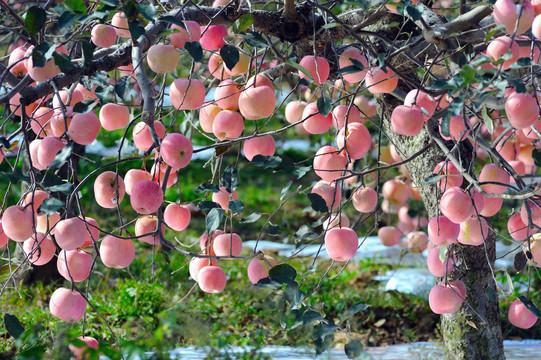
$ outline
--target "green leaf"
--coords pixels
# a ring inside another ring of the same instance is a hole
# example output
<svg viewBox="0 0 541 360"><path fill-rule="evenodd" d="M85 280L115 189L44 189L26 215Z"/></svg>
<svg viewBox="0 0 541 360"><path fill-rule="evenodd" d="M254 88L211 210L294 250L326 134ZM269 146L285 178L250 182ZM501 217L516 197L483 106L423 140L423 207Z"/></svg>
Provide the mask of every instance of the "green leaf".
<svg viewBox="0 0 541 360"><path fill-rule="evenodd" d="M318 321L322 321L324 318L317 312L311 309L308 309L304 312L303 317L303 326L313 325L312 324Z"/></svg>
<svg viewBox="0 0 541 360"><path fill-rule="evenodd" d="M31 6L27 11L24 21L25 27L30 34L36 34L40 31L47 20L47 16L45 10L38 6Z"/></svg>
<svg viewBox="0 0 541 360"><path fill-rule="evenodd" d="M117 0L100 0L100 3L102 3L115 8L119 6L120 4L121 3Z"/></svg>
<svg viewBox="0 0 541 360"><path fill-rule="evenodd" d="M423 8L417 5L408 5L405 9L409 16L415 21L421 19L422 15L422 10Z"/></svg>
<svg viewBox="0 0 541 360"><path fill-rule="evenodd" d="M508 79L508 83L515 88L515 89L517 93L526 93L526 88L524 82L520 79Z"/></svg>
<svg viewBox="0 0 541 360"><path fill-rule="evenodd" d="M211 233L219 227L222 221L224 216L225 210L224 210L220 208L212 208L207 215L206 220L206 230L209 234Z"/></svg>
<svg viewBox="0 0 541 360"><path fill-rule="evenodd" d="M278 168L281 164L282 163L282 159L278 156L269 156L257 155L253 157L252 162L251 160L252 165L259 167L263 167L265 169L269 168L272 169Z"/></svg>
<svg viewBox="0 0 541 360"><path fill-rule="evenodd" d="M387 54L385 53L378 53L377 57L378 67L379 68L380 68L386 72L385 57L386 59Z"/></svg>
<svg viewBox="0 0 541 360"><path fill-rule="evenodd" d="M220 55L222 58L227 68L227 69L232 70L234 67L238 62L240 57L238 49L236 47L226 44L220 48Z"/></svg>
<svg viewBox="0 0 541 360"><path fill-rule="evenodd" d="M490 286L488 286L485 291L485 295L486 294L488 299L493 302L497 301L498 297L497 291L494 288Z"/></svg>
<svg viewBox="0 0 541 360"><path fill-rule="evenodd" d="M246 34L238 34L237 36L243 39L246 43L247 44L253 47L258 47L263 48L268 46L268 42L262 37L261 33L253 31L247 31Z"/></svg>
<svg viewBox="0 0 541 360"><path fill-rule="evenodd" d="M39 214L45 214L50 216L57 212L64 206L64 202L56 198L46 198L42 203L38 209L37 209Z"/></svg>
<svg viewBox="0 0 541 360"><path fill-rule="evenodd" d="M49 166L48 169L53 170L59 169L61 166L65 164L71 155L72 150L74 145L73 141L70 141L58 152L53 161Z"/></svg>
<svg viewBox="0 0 541 360"><path fill-rule="evenodd" d="M14 184L16 184L22 182L30 182L30 179L27 175L23 175L21 171L18 169L12 172L0 172L0 177L8 178L7 179L8 181Z"/></svg>
<svg viewBox="0 0 541 360"><path fill-rule="evenodd" d="M60 30L62 30L68 28L81 18L81 15L70 11L64 11L59 17L57 24Z"/></svg>
<svg viewBox="0 0 541 360"><path fill-rule="evenodd" d="M448 110L448 114L447 112L446 117L456 116L458 115L462 115L464 109L465 99L463 96L456 96L447 108ZM446 125L442 123L442 128L444 125ZM444 130L446 129L441 128Z"/></svg>
<svg viewBox="0 0 541 360"><path fill-rule="evenodd" d="M293 183L293 181L289 181L286 185L286 186L283 187L281 191L280 200L281 202L284 199L288 191Z"/></svg>
<svg viewBox="0 0 541 360"><path fill-rule="evenodd" d="M309 71L304 67L290 60L287 60L285 63L295 68L300 71L309 78L309 79L314 80Z"/></svg>
<svg viewBox="0 0 541 360"><path fill-rule="evenodd" d="M64 54L59 52L56 52L53 54L54 62L59 68L62 72L66 72L74 68L74 66L68 56Z"/></svg>
<svg viewBox="0 0 541 360"><path fill-rule="evenodd" d="M440 246L438 250L439 250L439 260L445 265L447 261L448 255L448 246Z"/></svg>
<svg viewBox="0 0 541 360"><path fill-rule="evenodd" d="M69 195L71 194L73 190L73 186L71 183L67 182L64 182L66 183L55 185L53 185L45 188L51 192L59 192Z"/></svg>
<svg viewBox="0 0 541 360"><path fill-rule="evenodd" d="M154 6L150 4L137 4L136 7L140 14L146 19L151 22L155 20L156 18L156 10Z"/></svg>
<svg viewBox="0 0 541 360"><path fill-rule="evenodd" d="M122 1L123 4L122 9L128 20L128 21L136 19L138 15L138 11L136 6L136 2L133 0L129 0L125 1Z"/></svg>
<svg viewBox="0 0 541 360"><path fill-rule="evenodd" d="M484 106L482 110L482 114L483 120L488 132L491 134L493 133L494 129L493 121L489 114L488 113L486 106Z"/></svg>
<svg viewBox="0 0 541 360"><path fill-rule="evenodd" d="M131 76L122 76L117 82L114 87L114 90L118 97L119 97L124 100L126 100L126 96L128 93L130 89L130 84Z"/></svg>
<svg viewBox="0 0 541 360"><path fill-rule="evenodd" d="M4 136L0 136L0 146L1 144L4 149L9 149L11 148L11 144L10 143Z"/></svg>
<svg viewBox="0 0 541 360"><path fill-rule="evenodd" d="M280 264L273 267L269 270L269 276L274 280L280 283L285 284L293 282L297 275L296 271L291 265L287 264Z"/></svg>
<svg viewBox="0 0 541 360"><path fill-rule="evenodd" d="M184 47L185 51L186 49L190 55L194 60L194 61L199 62L203 59L203 53L202 48L200 42L196 41L194 42L186 42Z"/></svg>
<svg viewBox="0 0 541 360"><path fill-rule="evenodd" d="M5 313L7 314L4 314L4 324L7 331L13 338L17 339L23 334L25 330L23 326L17 317L17 316L9 314Z"/></svg>
<svg viewBox="0 0 541 360"><path fill-rule="evenodd" d="M219 186L215 185L216 184L203 183L199 185L194 191L196 194L200 194L211 191L212 192L216 193L220 191Z"/></svg>
<svg viewBox="0 0 541 360"><path fill-rule="evenodd" d="M332 28L343 25L339 23L327 23L329 24L326 24L321 28L328 29Z"/></svg>
<svg viewBox="0 0 541 360"><path fill-rule="evenodd" d="M198 206L201 210L202 211L207 214L214 208L222 209L221 208L221 207L218 203L211 201L204 200L204 201L199 202Z"/></svg>
<svg viewBox="0 0 541 360"><path fill-rule="evenodd" d="M76 338L71 340L70 339L70 344L75 346L76 347L80 348L81 347L85 347L88 345L85 342L80 339Z"/></svg>
<svg viewBox="0 0 541 360"><path fill-rule="evenodd" d="M329 98L325 96L321 96L317 101L317 108L320 114L324 116L328 116L332 110L332 100Z"/></svg>
<svg viewBox="0 0 541 360"><path fill-rule="evenodd" d="M54 53L56 49L56 45L48 42L44 42L36 46L33 51L32 54L33 65L36 67L41 67L45 66L46 62L52 59Z"/></svg>
<svg viewBox="0 0 541 360"><path fill-rule="evenodd" d="M472 65L466 64L468 65L463 66L460 71L460 75L464 80L466 85L467 84L472 84L476 82L476 77L477 71Z"/></svg>
<svg viewBox="0 0 541 360"><path fill-rule="evenodd" d="M338 70L337 71L338 74L353 74L362 71L362 69L360 69L356 66L355 65L352 65L348 66L341 68Z"/></svg>
<svg viewBox="0 0 541 360"><path fill-rule="evenodd" d="M240 200L230 200L228 204L229 210L230 210L234 213L239 214L243 212L244 208L244 203Z"/></svg>
<svg viewBox="0 0 541 360"><path fill-rule="evenodd" d="M221 183L230 194L238 188L240 181L238 169L234 166L228 165L226 169L224 171L221 178Z"/></svg>
<svg viewBox="0 0 541 360"><path fill-rule="evenodd" d="M301 178L305 175L311 171L312 167L310 166L297 166L293 172L293 173L296 177L296 179L300 179Z"/></svg>
<svg viewBox="0 0 541 360"><path fill-rule="evenodd" d="M315 231L314 233L313 229L306 225L302 225L295 234L295 236L299 241L302 240L310 238L315 238L316 236Z"/></svg>
<svg viewBox="0 0 541 360"><path fill-rule="evenodd" d="M334 331L337 326L330 324L326 324L322 322L314 327L314 331L317 335L314 343L316 350L316 355L320 355L329 348L332 344L334 340ZM329 329L333 330L329 332Z"/></svg>
<svg viewBox="0 0 541 360"><path fill-rule="evenodd" d="M302 306L302 301L305 299L306 295L299 287L298 283L294 281L287 283L285 292L287 300L290 302L292 310L293 309L298 309Z"/></svg>
<svg viewBox="0 0 541 360"><path fill-rule="evenodd" d="M442 117L440 129L441 127L441 134L444 136L449 137L451 136L450 131L450 120L451 114L446 114L443 118Z"/></svg>
<svg viewBox="0 0 541 360"><path fill-rule="evenodd" d="M300 310L296 309L291 309L281 315L280 324L283 329L288 330L292 330L302 325L302 313Z"/></svg>
<svg viewBox="0 0 541 360"><path fill-rule="evenodd" d="M527 57L520 57L515 63L511 64L509 68L512 69L519 69L536 65L531 58Z"/></svg>
<svg viewBox="0 0 541 360"><path fill-rule="evenodd" d="M129 30L132 37L132 39L137 39L141 36L145 34L145 30L143 26L140 25L139 21L134 21L129 23Z"/></svg>
<svg viewBox="0 0 541 360"><path fill-rule="evenodd" d="M491 31L486 33L485 38L485 42L488 43L492 40L493 36L499 32L501 31L505 32L506 30L506 26L502 24L495 27L493 27Z"/></svg>
<svg viewBox="0 0 541 360"><path fill-rule="evenodd" d="M434 174L427 177L423 180L426 184L435 184L447 175L435 174Z"/></svg>
<svg viewBox="0 0 541 360"><path fill-rule="evenodd" d="M477 67L484 64L492 62L491 61L491 59L485 55L481 55L471 61L471 66Z"/></svg>
<svg viewBox="0 0 541 360"><path fill-rule="evenodd" d="M274 280L269 277L267 277L259 280L255 285L256 287L261 288L269 288L274 290L278 290L283 288L283 286L281 283Z"/></svg>
<svg viewBox="0 0 541 360"><path fill-rule="evenodd" d="M281 233L281 229L280 231L279 226L271 223L268 227L266 232L267 232L268 235L280 235Z"/></svg>
<svg viewBox="0 0 541 360"><path fill-rule="evenodd" d="M64 0L62 4L63 4L64 8L70 11L71 11L85 15L87 14L87 9L83 0Z"/></svg>
<svg viewBox="0 0 541 360"><path fill-rule="evenodd" d="M537 167L540 167L541 165L541 149L537 149L537 148L532 150L532 156L534 163Z"/></svg>
<svg viewBox="0 0 541 360"><path fill-rule="evenodd" d="M524 296L520 296L518 297L522 304L533 314L539 319L541 319L541 313L540 311L534 303L529 299Z"/></svg>
<svg viewBox="0 0 541 360"><path fill-rule="evenodd" d="M92 63L94 54L95 47L94 44L89 41L85 39L81 39L81 46L83 54L84 64L86 66L90 65Z"/></svg>
<svg viewBox="0 0 541 360"><path fill-rule="evenodd" d="M341 317L341 321L343 321L350 318L359 312L364 311L370 307L371 306L363 303L359 303L359 304L353 306L347 309L342 313Z"/></svg>
<svg viewBox="0 0 541 360"><path fill-rule="evenodd" d="M98 71L95 73L87 80L86 81L82 79L83 83L88 90L92 89L94 85L98 86L102 86L105 87L109 85L110 79L106 72L102 71ZM86 85L88 84L89 86Z"/></svg>
<svg viewBox="0 0 541 360"><path fill-rule="evenodd" d="M110 85L106 87L98 86L97 85L94 89L94 93L101 103L104 103L107 99L108 94L113 91L114 91L114 86L112 85Z"/></svg>
<svg viewBox="0 0 541 360"><path fill-rule="evenodd" d="M36 344L36 345L30 347L20 352L19 351L17 358L20 359L29 359L27 360L34 359L42 359L45 357L43 356L46 351L46 347L44 345L40 344Z"/></svg>
<svg viewBox="0 0 541 360"><path fill-rule="evenodd" d="M363 352L363 348L362 343L358 340L351 340L346 344L344 348L346 356L350 359L355 359L359 357Z"/></svg>
<svg viewBox="0 0 541 360"><path fill-rule="evenodd" d="M306 195L310 199L312 209L318 212L320 212L327 213L329 210L327 205L325 201L319 194L315 193L310 193Z"/></svg>
<svg viewBox="0 0 541 360"><path fill-rule="evenodd" d="M254 21L253 15L251 13L247 13L242 16L234 22L233 27L235 33L245 32L247 30L253 25Z"/></svg>
<svg viewBox="0 0 541 360"><path fill-rule="evenodd" d="M73 107L73 111L74 113L85 114L91 112L97 103L95 100L83 100L82 102L76 103Z"/></svg>
<svg viewBox="0 0 541 360"><path fill-rule="evenodd" d="M248 216L243 218L238 222L241 224L253 223L256 221L261 218L261 214L257 212L254 212Z"/></svg>

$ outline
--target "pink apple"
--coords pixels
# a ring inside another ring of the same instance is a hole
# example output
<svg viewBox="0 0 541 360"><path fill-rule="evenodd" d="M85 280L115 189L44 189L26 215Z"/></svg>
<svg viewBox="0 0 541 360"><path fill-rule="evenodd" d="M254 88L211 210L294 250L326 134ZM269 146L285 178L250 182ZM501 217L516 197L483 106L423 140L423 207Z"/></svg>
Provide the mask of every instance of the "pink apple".
<svg viewBox="0 0 541 360"><path fill-rule="evenodd" d="M148 125L143 122L139 122L134 126L133 131L133 140L137 148L142 151L146 151L152 146L153 142ZM159 138L163 138L165 136L166 130L162 123L158 121L154 121L153 123L156 133Z"/></svg>
<svg viewBox="0 0 541 360"><path fill-rule="evenodd" d="M402 236L400 232L396 227L392 226L383 226L385 227L381 227L378 231L378 237L381 243L386 246L391 246L399 244L401 241Z"/></svg>
<svg viewBox="0 0 541 360"><path fill-rule="evenodd" d="M197 280L200 287L204 292L211 293L219 293L223 291L225 287L226 283L226 276L224 271L219 266L204 266L199 272L197 276L198 280Z"/></svg>
<svg viewBox="0 0 541 360"><path fill-rule="evenodd" d="M212 194L212 201L217 203L225 210L229 209L229 201L232 200L237 200L238 196L236 191L234 191L232 195L224 188L226 187L220 187L220 191Z"/></svg>
<svg viewBox="0 0 541 360"><path fill-rule="evenodd" d="M86 301L80 293L76 291L72 291L66 288L62 287L54 291L49 302L49 308L52 315L60 319L71 323L79 321L83 316L86 310Z"/></svg>
<svg viewBox="0 0 541 360"><path fill-rule="evenodd" d="M523 305L521 301L518 299L511 303L508 313L508 318L511 323L515 326L524 329L528 329L535 325L537 321L537 317Z"/></svg>
<svg viewBox="0 0 541 360"><path fill-rule="evenodd" d="M310 55L306 55L300 60L299 65L305 68L310 74L312 78L317 85L320 85L326 82L329 76L330 71L330 67L328 61L323 57ZM298 74L301 79L309 79L303 72L299 71Z"/></svg>
<svg viewBox="0 0 541 360"><path fill-rule="evenodd" d="M124 105L111 103L106 103L101 109L99 114L99 118L101 125L105 130L110 131L120 129L124 129L128 125L130 116L129 109L128 107Z"/></svg>
<svg viewBox="0 0 541 360"><path fill-rule="evenodd" d="M74 282L82 282L88 278L92 264L92 256L90 253L80 250L73 250L69 251L61 250L58 256L57 265L58 272L67 280L70 281L70 275Z"/></svg>
<svg viewBox="0 0 541 360"><path fill-rule="evenodd" d="M245 157L250 161L257 155L268 156L273 156L275 152L275 143L274 138L270 135L266 135L264 136L256 137L249 139L244 142L243 148Z"/></svg>
<svg viewBox="0 0 541 360"><path fill-rule="evenodd" d="M135 248L132 240L118 238L113 235L108 235L101 241L100 248L100 256L103 263L106 267L113 268L126 268L131 264L135 256Z"/></svg>
<svg viewBox="0 0 541 360"><path fill-rule="evenodd" d="M146 215L138 218L135 224L135 228L134 229L137 240L147 243L151 245L160 243L160 236L157 231L158 227L158 217L153 215ZM165 226L162 221L161 228L161 234L163 235L165 231ZM147 234L156 234L152 235L141 236Z"/></svg>
<svg viewBox="0 0 541 360"><path fill-rule="evenodd" d="M340 56L339 61L339 65L340 69L348 67L353 65L352 59L356 60L361 63L364 69L357 71L358 72L343 73L342 76L347 82L353 83L357 83L363 80L365 77L369 64L365 56L361 54L361 52L357 47L349 46Z"/></svg>
<svg viewBox="0 0 541 360"><path fill-rule="evenodd" d="M193 153L193 149L191 141L183 135L178 133L173 133L166 135L161 144L160 151L164 161L174 169L180 169L186 167L190 163Z"/></svg>
<svg viewBox="0 0 541 360"><path fill-rule="evenodd" d="M46 236L42 233L36 233L30 238L25 241L24 240L23 249L25 253L29 258L29 261L33 264L39 266L44 265L51 261L55 255L56 250L56 246L50 236Z"/></svg>
<svg viewBox="0 0 541 360"><path fill-rule="evenodd" d="M217 236L213 241L213 247L214 251L217 256L239 256L242 250L242 240L238 234L232 233L224 233Z"/></svg>
<svg viewBox="0 0 541 360"><path fill-rule="evenodd" d="M341 176L343 172L346 168L348 160L346 156L341 154L334 148L330 146L324 146L319 149L315 155L313 165L314 170L316 174L322 179L326 181L331 182L335 180Z"/></svg>
<svg viewBox="0 0 541 360"><path fill-rule="evenodd" d="M358 237L354 230L350 228L343 227L341 228L334 228L328 231L325 236L325 247L330 258L336 261L342 262L352 259L357 251L358 245Z"/></svg>
<svg viewBox="0 0 541 360"><path fill-rule="evenodd" d="M115 28L109 25L105 24L97 24L92 28L91 35L91 40L97 47L108 48L115 44L117 34Z"/></svg>
<svg viewBox="0 0 541 360"><path fill-rule="evenodd" d="M204 102L205 94L205 89L203 83L197 79L192 79L181 78L174 80L170 87L170 97L172 105L179 110L194 110L200 108Z"/></svg>
<svg viewBox="0 0 541 360"><path fill-rule="evenodd" d="M176 231L181 231L187 228L190 222L191 218L191 213L189 209L185 206L177 204L169 204L166 208L164 212L164 220L169 227Z"/></svg>
<svg viewBox="0 0 541 360"><path fill-rule="evenodd" d="M163 201L164 195L162 190L159 184L153 181L138 181L132 189L132 193L130 197L130 202L132 207L137 213L142 214L150 214L156 212L161 206Z"/></svg>
<svg viewBox="0 0 541 360"><path fill-rule="evenodd" d="M277 265L277 263L275 259L269 256L265 256L265 260L258 256L252 259L248 265L247 272L249 279L253 284L257 284L260 280L269 276L269 272L270 268Z"/></svg>
<svg viewBox="0 0 541 360"><path fill-rule="evenodd" d="M30 207L23 208L22 206L13 205L6 208L2 214L2 225L4 233L9 238L17 242L23 242L32 236L34 232L34 220L32 211Z"/></svg>

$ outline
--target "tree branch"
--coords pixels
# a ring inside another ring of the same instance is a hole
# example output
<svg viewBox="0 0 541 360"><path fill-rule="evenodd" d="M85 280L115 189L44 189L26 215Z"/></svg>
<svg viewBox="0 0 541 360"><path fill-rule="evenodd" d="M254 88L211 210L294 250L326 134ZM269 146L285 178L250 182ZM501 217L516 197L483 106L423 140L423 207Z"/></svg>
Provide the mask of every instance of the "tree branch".
<svg viewBox="0 0 541 360"><path fill-rule="evenodd" d="M249 13L253 16L255 29L270 35L291 40L291 36L284 27L284 23L281 13L277 11L253 10L242 8L238 10L220 7L213 7L199 6L192 7L177 8L166 13L162 16L172 16L180 20L188 20L195 21L202 25L208 25L210 18L213 25L229 25L242 16ZM93 61L87 66L76 66L72 69L35 86L26 88L21 93L21 104L28 105L40 98L52 93L54 90L51 85L51 81L55 82L60 89L79 81L82 76L90 76L99 71L111 71L121 66L128 65L132 59L132 41L127 41L118 47L114 53ZM153 39L156 34L170 24L159 20L149 24L145 28L145 34ZM147 41L140 51L145 52L152 43ZM106 53L107 51L102 49L97 52ZM299 33L294 35L298 37Z"/></svg>

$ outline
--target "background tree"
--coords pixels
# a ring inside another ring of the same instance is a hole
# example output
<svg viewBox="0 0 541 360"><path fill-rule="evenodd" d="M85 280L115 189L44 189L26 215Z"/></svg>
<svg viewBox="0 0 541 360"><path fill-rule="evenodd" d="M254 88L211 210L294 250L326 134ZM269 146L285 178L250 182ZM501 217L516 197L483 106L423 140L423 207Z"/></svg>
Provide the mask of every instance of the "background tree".
<svg viewBox="0 0 541 360"><path fill-rule="evenodd" d="M86 279L96 266L127 268L136 254L132 239L148 242L165 254L173 252L194 257L192 275L204 292L222 292L227 278L214 259L239 258L242 241L234 232L245 206L234 194L239 185L240 148L253 166L294 174L297 181L311 170L306 164L275 155L274 135L309 132L320 148L313 160L315 175L326 182L313 187L309 197L313 208L339 220L325 224L317 239L336 262L350 260L358 245L355 231L363 222L372 221L383 243L391 245L407 234L411 250L428 245L426 234L413 232L418 227L383 227L381 212L396 213L409 197L423 200L418 210L429 218L428 232L444 270L430 296L431 308L442 315L442 329L448 351L458 359L504 358L494 263L497 235L488 220L506 203L520 212L510 216L508 227L512 238L523 243L515 258L518 271L539 265L534 234L540 226L536 178L539 105L536 94L539 55L537 1L497 1L495 6L465 2L297 2L285 0L283 4L236 1L154 3L110 0L95 3L73 0L61 3L0 3L3 11L2 44L10 58L0 64L3 103L1 152L12 171L3 172L6 194L2 213L3 247L9 238L24 245L25 260L39 265L57 257L59 273L71 282L72 289L60 288L50 299L52 314L69 322L81 319L90 303L87 290L75 283ZM164 226L180 232L189 225L191 211L177 199L164 207L164 192L176 182L183 184L182 172L195 154L212 149L210 180L201 178L199 207L206 215L206 234L201 253L186 251L164 237ZM115 160L103 161L88 173L80 174L78 164L83 152L73 150L102 139L106 131L122 131ZM101 227L86 214L87 199L80 199L79 190L92 186L96 202L118 216L118 229ZM539 312L526 293L515 305L519 314L510 321L523 327L532 326ZM287 266L277 266L260 285L271 286L281 279L291 287L295 277ZM251 264L256 283L275 262L254 251ZM133 235L127 229L129 221L119 207L126 192L138 218ZM341 212L351 202L362 213L350 226L342 222ZM142 160L155 165L149 173L146 166L120 174L119 165ZM29 189L12 203L15 183L26 180ZM71 255L87 266L80 272L69 268ZM400 168L399 180L386 179L383 170ZM10 275L2 289L25 267L9 267ZM237 152L236 162L223 161L227 152ZM272 213L259 234L270 233ZM340 195L352 184L356 186L349 199ZM124 150L132 142L138 150L127 155ZM382 194L381 209L370 203ZM284 106L287 123L277 121ZM23 157L29 162L28 170L20 171ZM378 114L366 96L374 96ZM310 104L292 99L304 95ZM249 222L259 214L252 214L240 221ZM403 217L416 215L406 208ZM221 227L226 234L213 234ZM70 303L73 313L63 310Z"/></svg>

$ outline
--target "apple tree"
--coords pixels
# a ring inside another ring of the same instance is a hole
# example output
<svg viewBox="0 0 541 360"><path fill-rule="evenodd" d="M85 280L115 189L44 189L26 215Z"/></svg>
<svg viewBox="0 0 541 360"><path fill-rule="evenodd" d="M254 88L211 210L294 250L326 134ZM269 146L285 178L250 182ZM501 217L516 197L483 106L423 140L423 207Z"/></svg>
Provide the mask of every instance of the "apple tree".
<svg viewBox="0 0 541 360"><path fill-rule="evenodd" d="M89 311L95 311L84 284L96 267L127 268L136 256L134 241L144 242L172 256L188 256L191 275L204 292L219 293L227 288L223 260L243 257L251 281L260 286L295 286L293 269L256 250L249 257L240 256L243 240L234 230L239 222L254 224L263 214L246 212L239 191L239 164L292 175L292 183L285 187L282 205L305 191L314 209L324 215L317 224L307 224L292 235L321 245L335 263L350 261L358 249L361 225L370 220L383 245L400 244L405 236L409 251L421 252L428 248L428 268L438 279L429 296L430 309L439 314L447 350L458 359L504 359L498 297L508 294L496 283L495 242L505 239L516 242L515 270L534 273L541 262L541 243L536 234L541 228L541 207L538 184L540 121L537 72L541 54L541 2L537 0L499 0L492 4L463 1L311 1L255 2L239 0L146 2L129 0L20 2L1 0L1 5L0 49L5 55L0 63L0 131L1 190L5 200L1 208L0 247L8 259L20 248L24 256L21 266L3 265L8 271L0 296L28 262L37 268L52 262L69 284L56 290L49 299L51 314L68 322L77 322ZM183 170L197 154L210 151L210 175L194 191L202 196L197 203L163 201L166 190L183 182ZM164 237L165 231L181 232L189 226L195 205L205 213L205 231L201 239L201 252L186 251ZM105 158L88 173L79 172L86 149L116 131L122 134L114 145L115 159ZM306 137L319 149L301 163L280 155L277 137ZM526 292L513 302L508 316L512 324L522 328L532 327L541 314ZM305 190L289 190L291 185L306 175L319 180ZM115 217L116 228L102 227L93 217ZM491 222L494 217L505 218L507 229L496 229ZM119 166L143 161L143 165L121 174ZM85 209L92 200L104 211L94 215ZM343 211L348 207L357 210L358 218L350 221ZM132 213L123 215L119 204L129 202ZM382 224L382 214L389 214L395 223ZM260 232L269 233L271 213ZM90 188L91 200L80 195L83 188ZM125 229L132 220L136 221L133 235ZM94 339L82 338L91 347L98 346ZM237 153L233 162L223 154Z"/></svg>

